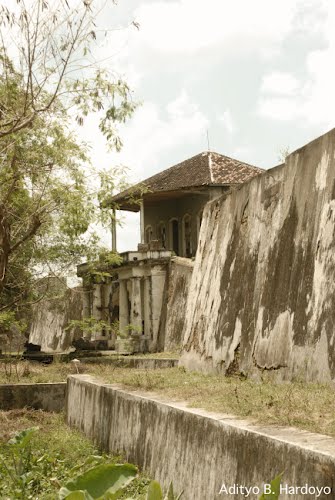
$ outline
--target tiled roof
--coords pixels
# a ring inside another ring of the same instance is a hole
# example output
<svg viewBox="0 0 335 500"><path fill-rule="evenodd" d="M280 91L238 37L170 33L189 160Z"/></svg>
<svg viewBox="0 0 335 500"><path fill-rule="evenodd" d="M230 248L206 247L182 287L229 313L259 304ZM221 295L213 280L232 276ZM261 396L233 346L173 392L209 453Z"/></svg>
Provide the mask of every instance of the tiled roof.
<svg viewBox="0 0 335 500"><path fill-rule="evenodd" d="M129 196L134 195L144 187L151 193L170 191L175 191L181 189L203 186L218 185L234 185L244 183L263 172L263 169L242 162L214 152L204 152L169 168L150 177L138 184L112 197L110 202L121 203L126 200Z"/></svg>

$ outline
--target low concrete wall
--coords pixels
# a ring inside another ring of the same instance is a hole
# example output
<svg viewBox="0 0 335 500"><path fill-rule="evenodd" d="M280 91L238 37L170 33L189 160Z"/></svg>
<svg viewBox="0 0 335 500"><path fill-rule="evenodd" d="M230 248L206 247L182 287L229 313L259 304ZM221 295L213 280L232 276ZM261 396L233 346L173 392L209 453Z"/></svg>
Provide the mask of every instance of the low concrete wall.
<svg viewBox="0 0 335 500"><path fill-rule="evenodd" d="M64 409L65 403L66 387L66 383L42 383L38 384L0 384L0 410L5 410L18 409L28 407L35 409L40 409L51 412L60 412Z"/></svg>
<svg viewBox="0 0 335 500"><path fill-rule="evenodd" d="M295 487L307 484L311 487L334 488L335 468L335 439L291 428L262 427L224 415L212 414L201 410L186 408L184 404L160 401L157 397L150 399L145 395L129 393L112 386L99 384L86 375L68 377L67 404L67 423L81 430L104 450L124 453L127 460L137 464L166 486L172 481L177 492L184 490L184 500L242 499L247 495L221 492L223 487L230 488L234 485L263 488L263 483L267 482L280 472L285 471L283 485ZM293 496L283 492L280 499L311 500L316 498L316 494L306 495L299 493ZM334 497L324 493L317 497L323 500ZM254 500L261 495L250 493L249 498Z"/></svg>

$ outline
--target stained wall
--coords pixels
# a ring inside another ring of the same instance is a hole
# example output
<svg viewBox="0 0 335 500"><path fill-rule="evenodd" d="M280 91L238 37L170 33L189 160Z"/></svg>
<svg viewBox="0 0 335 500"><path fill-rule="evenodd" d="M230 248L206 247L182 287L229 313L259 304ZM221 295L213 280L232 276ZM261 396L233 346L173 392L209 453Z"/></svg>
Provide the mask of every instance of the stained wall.
<svg viewBox="0 0 335 500"><path fill-rule="evenodd" d="M59 299L49 300L43 300L37 303L33 308L32 322L30 327L29 340L30 343L41 346L41 351L46 352L65 352L71 350L73 340L82 336L82 334L79 329L66 330L70 320L81 320L83 312L83 299L84 291L80 286L66 291L64 296Z"/></svg>
<svg viewBox="0 0 335 500"><path fill-rule="evenodd" d="M234 368L248 374L261 373L265 370L275 372L280 378L327 381L335 378L335 356L334 352L335 324L335 129L289 155L285 164L268 171L241 187L208 204L205 208L198 249L187 302L183 338L183 354L181 362L186 367L208 371L226 371Z"/></svg>

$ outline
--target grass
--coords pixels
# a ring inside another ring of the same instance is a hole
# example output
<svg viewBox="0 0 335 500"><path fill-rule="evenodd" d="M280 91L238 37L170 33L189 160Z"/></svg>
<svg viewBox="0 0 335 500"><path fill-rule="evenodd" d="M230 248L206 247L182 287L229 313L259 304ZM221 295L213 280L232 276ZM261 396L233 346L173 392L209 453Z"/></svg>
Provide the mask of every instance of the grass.
<svg viewBox="0 0 335 500"><path fill-rule="evenodd" d="M120 384L126 388L157 393L165 400L186 401L188 406L202 408L210 411L228 414L248 419L261 424L288 426L293 426L313 432L327 434L335 437L335 392L331 384L311 384L296 382L275 384L269 380L258 383L249 379L242 379L238 377L226 377L222 375L208 375L197 372L187 372L181 368L151 370L116 370L111 374L100 372L100 378L107 382Z"/></svg>
<svg viewBox="0 0 335 500"><path fill-rule="evenodd" d="M150 370L122 368L118 368L104 364L79 364L78 368L81 373L88 373L107 383L115 383L132 390L148 391L157 393L166 400L186 401L189 406L202 408L211 411L233 415L262 424L293 426L314 432L335 436L335 392L331 384L316 384L297 382L275 384L263 376L262 384L249 379L241 379L237 377L226 377L222 375L208 375L197 372L187 372L181 368L171 368ZM54 382L65 381L68 374L78 373L76 367L70 363L57 363L46 366L32 362L19 364L18 370L21 382ZM0 365L0 382L5 383L4 370Z"/></svg>
<svg viewBox="0 0 335 500"><path fill-rule="evenodd" d="M68 375L78 373L75 364L71 363L67 363L55 362L49 365L45 365L38 362L22 361L10 363L0 362L0 384L4 384L9 383L13 384L18 383L36 383L59 382L65 382Z"/></svg>
<svg viewBox="0 0 335 500"><path fill-rule="evenodd" d="M68 479L91 467L94 462L86 463L89 457L97 456L98 452L93 444L78 431L73 430L66 426L62 415L40 411L21 409L23 410L0 411L0 498L5 499L54 499L58 497L57 493L60 487L66 483ZM5 443L14 433L35 426L39 428L32 438L31 447L31 466L27 475L29 483L20 489L20 480L11 468L12 458ZM123 498L133 497L137 499L144 499L146 488L149 483L149 479L141 474L133 483ZM104 462L123 463L122 457L104 455L96 461L103 460ZM73 467L79 468L73 472Z"/></svg>
<svg viewBox="0 0 335 500"><path fill-rule="evenodd" d="M152 353L148 353L142 354L144 353L139 353L132 355L128 356L131 357L149 359L179 359L180 357L180 350L178 351L168 351Z"/></svg>

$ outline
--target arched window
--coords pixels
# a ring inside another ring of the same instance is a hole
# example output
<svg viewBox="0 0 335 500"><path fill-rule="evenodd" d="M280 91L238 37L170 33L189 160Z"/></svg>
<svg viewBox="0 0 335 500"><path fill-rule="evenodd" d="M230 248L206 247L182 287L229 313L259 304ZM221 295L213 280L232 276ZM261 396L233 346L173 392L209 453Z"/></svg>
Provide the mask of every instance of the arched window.
<svg viewBox="0 0 335 500"><path fill-rule="evenodd" d="M188 258L192 257L192 246L191 227L191 222L192 222L190 214L186 214L183 218L183 250L184 256Z"/></svg>
<svg viewBox="0 0 335 500"><path fill-rule="evenodd" d="M152 229L151 225L150 225L145 228L145 243L149 244L152 239Z"/></svg>
<svg viewBox="0 0 335 500"><path fill-rule="evenodd" d="M169 242L170 240L169 249L171 250L177 255L179 255L179 224L178 219L175 219L175 218L170 220L169 225L170 235Z"/></svg>
<svg viewBox="0 0 335 500"><path fill-rule="evenodd" d="M167 248L166 227L165 223L161 221L158 227L158 237L160 241L161 247L165 249Z"/></svg>

